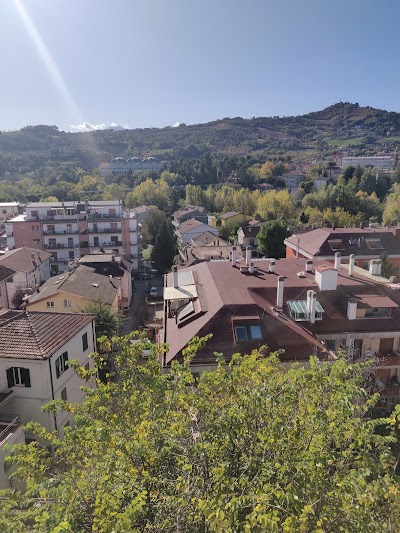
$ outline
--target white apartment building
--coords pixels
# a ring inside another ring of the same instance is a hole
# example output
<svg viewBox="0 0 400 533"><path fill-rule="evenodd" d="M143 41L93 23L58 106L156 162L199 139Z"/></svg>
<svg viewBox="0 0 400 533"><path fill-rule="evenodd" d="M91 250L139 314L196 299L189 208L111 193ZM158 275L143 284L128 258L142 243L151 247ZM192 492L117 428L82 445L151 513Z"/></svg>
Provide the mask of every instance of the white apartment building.
<svg viewBox="0 0 400 533"><path fill-rule="evenodd" d="M284 180L285 184L285 187L289 190L291 194L295 194L297 190L299 185L306 177L303 173L295 170L290 171L290 172L283 174L279 177Z"/></svg>
<svg viewBox="0 0 400 533"><path fill-rule="evenodd" d="M131 213L124 211L120 201L67 201L65 202L35 202L27 204L25 213L12 218L6 222L6 232L8 249L25 246L47 250L51 255L51 270L53 274L66 271L84 255L104 250L114 251L132 261L133 270L138 268L138 229L137 218Z"/></svg>
<svg viewBox="0 0 400 533"><path fill-rule="evenodd" d="M157 171L161 169L162 164L156 157L150 157L143 159L136 157L126 159L119 157L112 159L110 163L101 163L99 169L100 176L108 176L114 174L128 174L129 172L149 170Z"/></svg>
<svg viewBox="0 0 400 533"><path fill-rule="evenodd" d="M359 166L362 168L369 166L382 169L387 170L391 169L394 165L394 160L392 156L362 156L358 157L354 156L343 156L341 162L341 166L344 168L350 166Z"/></svg>
<svg viewBox="0 0 400 533"><path fill-rule="evenodd" d="M64 400L74 404L82 402L85 398L85 394L80 388L86 382L79 378L73 368L67 366L67 361L74 359L78 360L80 366L89 369L94 367L94 362L88 355L96 349L95 338L94 315L78 313L69 314L61 313L47 313L16 311L7 310L0 313L0 489L8 486L8 473L4 463L5 452L3 445L23 442L27 439L34 439L35 435L23 432L21 427L31 421L39 422L49 431L57 430L62 437L65 427L73 423L73 415L66 411L60 411L55 415L43 412L41 408L52 400Z"/></svg>

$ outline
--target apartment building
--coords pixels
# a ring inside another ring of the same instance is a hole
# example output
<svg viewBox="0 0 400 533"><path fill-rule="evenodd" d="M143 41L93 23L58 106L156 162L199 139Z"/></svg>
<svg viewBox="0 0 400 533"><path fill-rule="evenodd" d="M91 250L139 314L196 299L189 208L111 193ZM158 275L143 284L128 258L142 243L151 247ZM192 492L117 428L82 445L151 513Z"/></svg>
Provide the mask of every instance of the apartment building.
<svg viewBox="0 0 400 533"><path fill-rule="evenodd" d="M99 170L100 176L108 176L114 174L127 174L131 172L150 170L157 171L161 169L162 165L161 161L154 157L143 158L135 157L126 159L121 157L113 158L110 163L101 163Z"/></svg>
<svg viewBox="0 0 400 533"><path fill-rule="evenodd" d="M295 194L298 188L300 183L305 180L306 176L301 172L296 170L291 170L290 172L282 174L282 175L278 177L281 178L285 183L285 187L289 190L291 194Z"/></svg>
<svg viewBox="0 0 400 533"><path fill-rule="evenodd" d="M46 250L51 254L51 270L53 275L66 271L82 256L104 250L111 250L130 259L135 270L138 266L138 231L137 218L131 213L124 211L120 201L69 201L67 202L35 202L27 204L25 213L9 219L6 223L6 230L8 249L24 246Z"/></svg>
<svg viewBox="0 0 400 533"><path fill-rule="evenodd" d="M391 156L343 156L341 160L341 167L344 168L350 166L365 168L366 166L370 166L384 170L390 170L394 165L394 158Z"/></svg>
<svg viewBox="0 0 400 533"><path fill-rule="evenodd" d="M251 249L246 250L246 259L240 262L233 247L231 261L204 262L177 270L167 276L164 292L165 313L164 328L159 340L170 345L163 362L167 368L174 359L182 360L182 351L193 337L212 333L212 337L197 354L192 363L193 369L200 372L215 367L215 352L221 353L228 363L234 353L249 353L254 349L262 348L266 352L284 350L279 356L283 363L299 361L306 365L310 356L315 355L322 360L335 359L342 348L354 359L366 357L373 361L374 386L388 403L400 401L400 284L392 284L380 275L380 261L372 260L371 273L355 266L354 256L349 265L343 265L338 253L333 264L325 261L315 262L303 259L251 259Z"/></svg>
<svg viewBox="0 0 400 533"><path fill-rule="evenodd" d="M53 399L63 400L76 404L84 400L85 394L80 387L86 383L67 364L68 360L77 359L80 365L87 369L94 367L94 362L88 355L96 349L95 338L94 315L77 313L70 314L29 312L10 310L0 311L0 489L8 486L8 473L4 463L4 458L7 454L4 449L5 444L23 443L26 439L34 439L35 435L23 431L21 427L31 421L39 422L49 431L57 430L62 437L64 428L73 422L73 414L65 411L60 411L55 415L43 412L41 408Z"/></svg>
<svg viewBox="0 0 400 533"><path fill-rule="evenodd" d="M10 218L15 217L18 213L19 203L15 202L4 202L0 204L0 249L4 249L6 247L7 243L5 227L5 222Z"/></svg>

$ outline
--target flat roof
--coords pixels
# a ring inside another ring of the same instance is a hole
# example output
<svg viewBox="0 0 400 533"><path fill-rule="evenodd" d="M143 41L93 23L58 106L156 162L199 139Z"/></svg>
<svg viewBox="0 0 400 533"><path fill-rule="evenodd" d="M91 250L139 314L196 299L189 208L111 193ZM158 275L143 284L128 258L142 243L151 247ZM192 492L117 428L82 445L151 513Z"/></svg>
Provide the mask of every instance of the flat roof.
<svg viewBox="0 0 400 533"><path fill-rule="evenodd" d="M176 300L192 298L197 298L198 296L196 285L186 285L182 287L178 286L177 288L173 287L164 287L164 300Z"/></svg>

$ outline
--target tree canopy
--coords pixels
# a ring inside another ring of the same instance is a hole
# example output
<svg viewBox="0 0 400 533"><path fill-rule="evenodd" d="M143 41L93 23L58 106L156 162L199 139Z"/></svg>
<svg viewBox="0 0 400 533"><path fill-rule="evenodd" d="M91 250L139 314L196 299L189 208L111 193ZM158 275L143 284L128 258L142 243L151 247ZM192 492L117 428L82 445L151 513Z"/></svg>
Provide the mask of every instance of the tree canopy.
<svg viewBox="0 0 400 533"><path fill-rule="evenodd" d="M291 233L288 229L286 224L278 219L264 223L261 227L257 237L259 242L258 247L259 252L266 257L273 258L278 258L285 257L285 246L284 241Z"/></svg>
<svg viewBox="0 0 400 533"><path fill-rule="evenodd" d="M392 533L400 529L400 507L395 430L400 416L399 408L389 419L375 419L370 415L377 395L369 397L364 387L367 368L365 363L349 364L344 357L329 364L311 358L309 369L295 365L284 371L276 354L266 357L258 351L244 357L235 355L228 369L220 362L216 370L194 378L188 363L205 340L194 339L186 351L184 364L174 363L169 374L162 373L158 360L161 354L155 347L145 363L141 357L147 344L132 341L132 337L113 339L118 380L87 388L87 401L75 406L57 400L46 409L72 410L75 414L75 426L66 428L64 441L35 424L29 426L46 446L34 443L14 446L11 457L17 466L14 478L26 481L26 493L16 489L4 491L0 503L0 530L16 533L70 531L76 533L95 531L100 533L125 532L252 532L279 531L287 533L307 532ZM83 379L88 371L76 369ZM51 457L47 446L53 446L55 453Z"/></svg>

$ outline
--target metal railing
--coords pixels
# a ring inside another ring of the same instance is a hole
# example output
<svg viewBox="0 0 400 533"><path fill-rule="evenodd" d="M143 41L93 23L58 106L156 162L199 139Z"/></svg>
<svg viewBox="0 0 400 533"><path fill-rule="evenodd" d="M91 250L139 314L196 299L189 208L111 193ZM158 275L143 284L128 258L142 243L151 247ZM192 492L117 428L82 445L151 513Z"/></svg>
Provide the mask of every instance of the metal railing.
<svg viewBox="0 0 400 533"><path fill-rule="evenodd" d="M18 428L21 424L19 415L0 415L0 446L4 440Z"/></svg>
<svg viewBox="0 0 400 533"><path fill-rule="evenodd" d="M46 230L48 231L43 231L43 234L46 235L69 235L76 234L79 232L76 230L69 230L71 231L63 230L52 230L50 231Z"/></svg>
<svg viewBox="0 0 400 533"><path fill-rule="evenodd" d="M121 228L114 229L108 228L100 229L102 228L89 228L89 233L100 233L98 234L105 233L112 233L117 234L121 232Z"/></svg>

